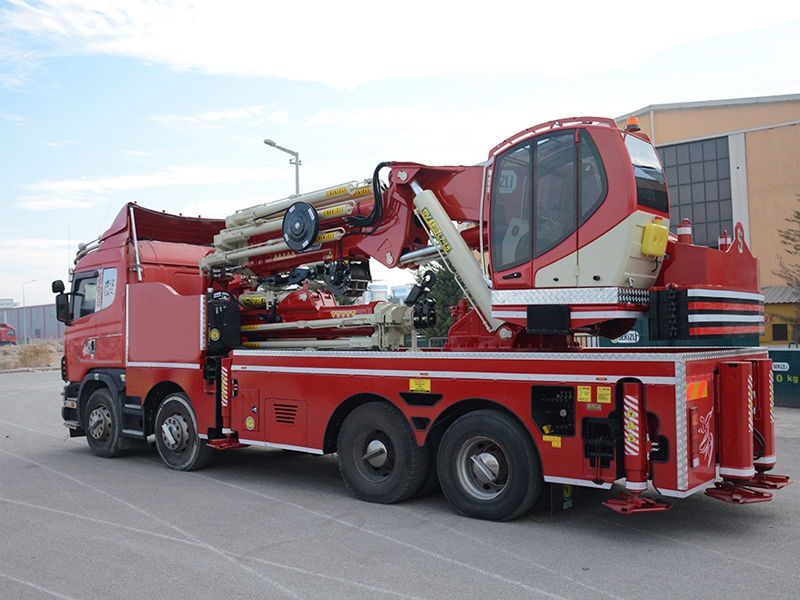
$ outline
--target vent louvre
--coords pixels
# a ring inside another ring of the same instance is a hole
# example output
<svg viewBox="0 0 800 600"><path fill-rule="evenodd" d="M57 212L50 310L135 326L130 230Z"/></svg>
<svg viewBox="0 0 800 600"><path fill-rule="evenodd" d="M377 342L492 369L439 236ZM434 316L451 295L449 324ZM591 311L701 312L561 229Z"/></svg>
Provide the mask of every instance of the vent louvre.
<svg viewBox="0 0 800 600"><path fill-rule="evenodd" d="M277 423L287 424L291 425L295 423L298 409L298 405L286 404L276 404L273 405L275 418Z"/></svg>

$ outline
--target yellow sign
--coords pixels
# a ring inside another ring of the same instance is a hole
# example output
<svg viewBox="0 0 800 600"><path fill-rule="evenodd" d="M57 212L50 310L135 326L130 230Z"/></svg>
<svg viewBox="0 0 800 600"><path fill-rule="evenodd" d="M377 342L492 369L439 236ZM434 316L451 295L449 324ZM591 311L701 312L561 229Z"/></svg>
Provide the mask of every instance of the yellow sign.
<svg viewBox="0 0 800 600"><path fill-rule="evenodd" d="M245 420L245 425L247 429L252 431L255 427L255 420L252 416L248 416Z"/></svg>
<svg viewBox="0 0 800 600"><path fill-rule="evenodd" d="M561 437L557 436L545 435L542 439L546 442L550 442L552 448L561 448Z"/></svg>
<svg viewBox="0 0 800 600"><path fill-rule="evenodd" d="M607 386L602 386L597 388L597 399L598 403L609 404L612 402L612 388Z"/></svg>
<svg viewBox="0 0 800 600"><path fill-rule="evenodd" d="M428 209L424 208L420 213L427 224L431 233L435 238L439 244L442 250L446 255L450 253L452 247L438 224L433 217Z"/></svg>
<svg viewBox="0 0 800 600"><path fill-rule="evenodd" d="M578 386L578 402L592 402L592 386Z"/></svg>
<svg viewBox="0 0 800 600"><path fill-rule="evenodd" d="M430 393L431 389L431 379L409 379L409 392L415 392Z"/></svg>

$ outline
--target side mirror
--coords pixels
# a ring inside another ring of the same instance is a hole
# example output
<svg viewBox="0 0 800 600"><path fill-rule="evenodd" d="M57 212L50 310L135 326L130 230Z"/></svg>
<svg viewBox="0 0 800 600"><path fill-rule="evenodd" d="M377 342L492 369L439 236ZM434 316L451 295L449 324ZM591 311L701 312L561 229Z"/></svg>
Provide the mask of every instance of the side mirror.
<svg viewBox="0 0 800 600"><path fill-rule="evenodd" d="M56 318L58 321L63 322L67 325L71 325L72 317L70 310L70 294L64 294L65 287L63 281L57 280L52 283L51 288L54 293L58 294L55 299Z"/></svg>

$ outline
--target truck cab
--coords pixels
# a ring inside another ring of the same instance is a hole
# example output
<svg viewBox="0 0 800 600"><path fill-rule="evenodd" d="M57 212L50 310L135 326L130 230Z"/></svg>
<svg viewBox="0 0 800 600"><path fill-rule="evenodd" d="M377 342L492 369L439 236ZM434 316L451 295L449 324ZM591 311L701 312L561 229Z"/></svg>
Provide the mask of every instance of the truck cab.
<svg viewBox="0 0 800 600"><path fill-rule="evenodd" d="M198 276L198 261L208 251L214 234L223 226L221 221L168 215L129 204L120 213L110 228L97 240L80 248L71 277L71 289L67 291L63 281L54 281L53 288L56 298L56 317L67 325L64 338L63 378L67 382L63 415L72 435L84 435L91 423L87 404L97 390L106 390L109 415L124 415L128 391L126 370L141 361L173 363L177 361L193 361L199 364L201 349L200 317L204 300L203 279ZM145 437L148 425L142 416L136 414L127 428ZM184 342L188 329L198 342L192 346ZM122 418L113 420L121 427L125 425ZM95 413L95 421L106 413Z"/></svg>

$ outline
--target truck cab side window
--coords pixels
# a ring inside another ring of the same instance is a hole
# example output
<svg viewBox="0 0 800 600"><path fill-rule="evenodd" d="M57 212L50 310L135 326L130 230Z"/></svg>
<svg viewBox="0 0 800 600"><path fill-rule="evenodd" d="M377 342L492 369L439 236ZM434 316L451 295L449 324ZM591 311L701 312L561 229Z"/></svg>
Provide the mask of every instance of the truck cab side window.
<svg viewBox="0 0 800 600"><path fill-rule="evenodd" d="M74 286L75 297L73 308L74 319L78 319L95 312L97 297L97 290L98 274L92 276L84 277L75 281Z"/></svg>

